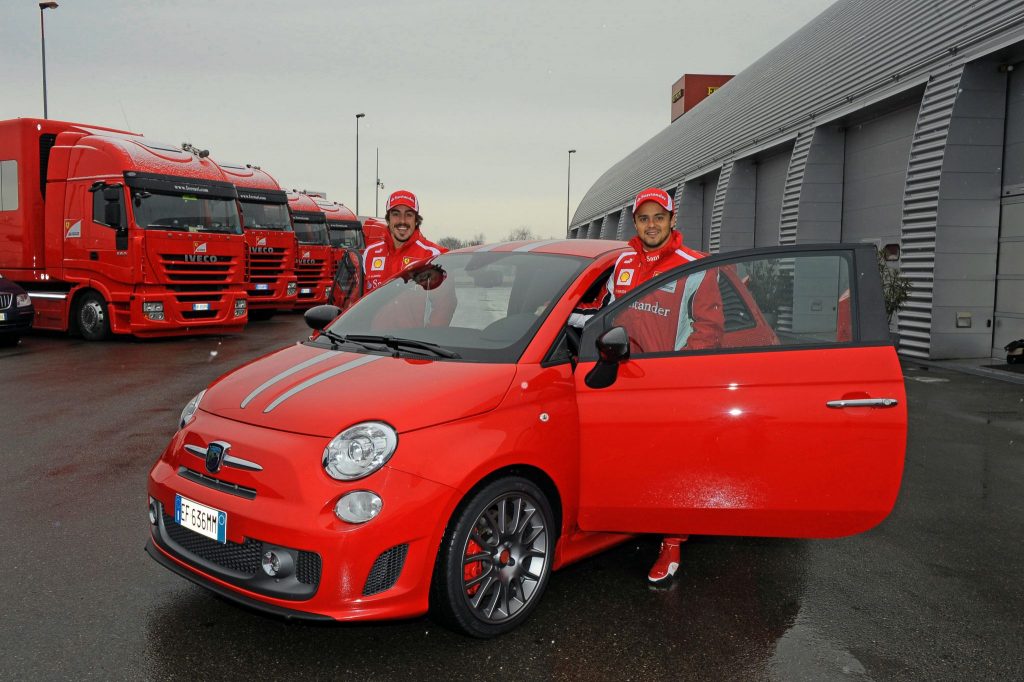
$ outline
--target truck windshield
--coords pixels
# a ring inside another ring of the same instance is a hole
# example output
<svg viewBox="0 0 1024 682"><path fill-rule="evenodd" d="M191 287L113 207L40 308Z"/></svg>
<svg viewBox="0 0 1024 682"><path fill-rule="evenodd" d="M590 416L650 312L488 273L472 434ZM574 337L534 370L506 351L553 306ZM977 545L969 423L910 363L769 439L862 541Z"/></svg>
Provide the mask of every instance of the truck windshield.
<svg viewBox="0 0 1024 682"><path fill-rule="evenodd" d="M331 245L328 236L327 227L325 222L307 222L296 218L294 224L294 228L297 242L301 244L318 245Z"/></svg>
<svg viewBox="0 0 1024 682"><path fill-rule="evenodd" d="M241 201L245 229L277 230L288 231L292 230L287 204L275 204Z"/></svg>
<svg viewBox="0 0 1024 682"><path fill-rule="evenodd" d="M242 230L236 201L231 199L183 194L168 194L137 190L132 192L135 222L142 228L186 231L191 232L215 232L241 234Z"/></svg>
<svg viewBox="0 0 1024 682"><path fill-rule="evenodd" d="M336 248L344 248L360 250L364 248L364 243L362 230L359 222L328 222L328 226L331 245Z"/></svg>

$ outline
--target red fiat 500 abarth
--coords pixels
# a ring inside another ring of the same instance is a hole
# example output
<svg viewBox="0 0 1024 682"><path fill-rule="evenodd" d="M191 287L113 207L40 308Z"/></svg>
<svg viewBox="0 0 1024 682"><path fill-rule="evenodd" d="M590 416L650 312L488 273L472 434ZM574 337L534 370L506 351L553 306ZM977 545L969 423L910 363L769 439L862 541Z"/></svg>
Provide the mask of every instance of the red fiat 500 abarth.
<svg viewBox="0 0 1024 682"><path fill-rule="evenodd" d="M838 244L758 249L706 258L661 275L604 308L579 332L565 324L574 307L599 297L623 244L609 241L568 240L483 245L445 254L374 291L339 318L329 305L310 310L313 339L271 353L222 377L185 406L177 432L149 474L151 555L167 568L234 600L281 615L339 621L406 617L427 613L470 634L486 638L522 623L541 598L551 571L617 543L632 533L697 534L824 538L860 533L884 520L895 502L903 468L907 418L901 369L891 343L872 246ZM710 321L692 312L696 281L716 281L721 302Z"/></svg>

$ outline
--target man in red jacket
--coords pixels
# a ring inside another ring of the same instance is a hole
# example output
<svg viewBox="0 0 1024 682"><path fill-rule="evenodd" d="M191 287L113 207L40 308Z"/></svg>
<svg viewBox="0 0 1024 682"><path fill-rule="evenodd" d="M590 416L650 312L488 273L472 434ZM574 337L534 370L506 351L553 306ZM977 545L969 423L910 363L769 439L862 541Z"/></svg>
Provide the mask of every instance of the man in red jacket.
<svg viewBox="0 0 1024 682"><path fill-rule="evenodd" d="M615 319L615 324L627 328L633 353L714 348L720 346L724 325L721 296L714 269L669 282L638 299ZM682 245L682 234L674 228L675 209L672 197L660 188L648 188L638 194L633 205L633 220L637 235L628 242L633 250L620 256L607 283L603 300L576 309L570 318L570 325L581 327L602 307L654 277L708 255ZM666 584L674 575L680 562L680 545L687 537L663 537L659 556L648 577L651 584Z"/></svg>
<svg viewBox="0 0 1024 682"><path fill-rule="evenodd" d="M389 196L384 210L389 233L382 240L368 244L364 252L362 262L364 295L375 289L411 268L448 250L426 239L420 232L422 221L418 199L413 193L405 190L397 190ZM450 322L456 303L453 287L446 287L435 291L430 291L425 300L411 307L405 299L402 314L387 315L387 319L401 327L413 326L412 321L417 315L429 326L442 326ZM424 311L428 318L424 321L418 307L429 304L429 311ZM403 299L396 299L397 303L403 303Z"/></svg>

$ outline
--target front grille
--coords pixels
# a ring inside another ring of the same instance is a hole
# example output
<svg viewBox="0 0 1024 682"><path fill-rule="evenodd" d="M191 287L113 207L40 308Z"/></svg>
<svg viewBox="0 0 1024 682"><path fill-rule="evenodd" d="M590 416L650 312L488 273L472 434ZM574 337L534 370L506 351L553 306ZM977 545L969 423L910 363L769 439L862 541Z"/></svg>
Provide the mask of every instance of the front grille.
<svg viewBox="0 0 1024 682"><path fill-rule="evenodd" d="M204 486L234 495L247 499L254 499L257 495L257 490L221 480L183 466L180 466L178 472L179 476Z"/></svg>
<svg viewBox="0 0 1024 682"><path fill-rule="evenodd" d="M264 542L253 538L246 538L242 544L229 542L223 544L199 534L176 523L173 516L166 513L161 504L160 544L175 555L222 579L258 593L285 599L308 599L317 591L322 571L322 560L319 554ZM272 547L277 551L285 551L291 554L295 564L295 575L282 578L272 578L263 571L261 565L263 553Z"/></svg>
<svg viewBox="0 0 1024 682"><path fill-rule="evenodd" d="M7 293L0 293L0 309L5 309L11 306L13 299L13 294Z"/></svg>
<svg viewBox="0 0 1024 682"><path fill-rule="evenodd" d="M250 253L249 268L249 281L254 282L274 282L284 275L286 258L289 253L284 249L275 249L273 253Z"/></svg>
<svg viewBox="0 0 1024 682"><path fill-rule="evenodd" d="M236 268L234 257L226 255L218 255L216 263L204 262L187 262L185 254L160 254L160 265L171 283L204 282L226 282L230 280L232 273Z"/></svg>
<svg viewBox="0 0 1024 682"><path fill-rule="evenodd" d="M300 583L311 585L318 585L321 574L321 557L316 553L301 551L299 554L296 566L296 577Z"/></svg>
<svg viewBox="0 0 1024 682"><path fill-rule="evenodd" d="M372 567L363 590L363 596L369 596L383 592L394 586L400 576L408 550L408 544L402 544L385 551L377 558Z"/></svg>
<svg viewBox="0 0 1024 682"><path fill-rule="evenodd" d="M223 544L199 534L176 523L173 517L164 513L164 524L168 537L186 551L208 562L225 569L246 575L255 575L261 568L262 542L252 539L246 538L244 543L240 544L229 542Z"/></svg>
<svg viewBox="0 0 1024 682"><path fill-rule="evenodd" d="M325 261L318 259L314 259L314 263L309 265L301 264L296 264L295 271L299 287L314 287L321 281L328 278L328 267Z"/></svg>
<svg viewBox="0 0 1024 682"><path fill-rule="evenodd" d="M215 318L219 313L217 310L207 310L205 311L181 311L182 318L187 320Z"/></svg>

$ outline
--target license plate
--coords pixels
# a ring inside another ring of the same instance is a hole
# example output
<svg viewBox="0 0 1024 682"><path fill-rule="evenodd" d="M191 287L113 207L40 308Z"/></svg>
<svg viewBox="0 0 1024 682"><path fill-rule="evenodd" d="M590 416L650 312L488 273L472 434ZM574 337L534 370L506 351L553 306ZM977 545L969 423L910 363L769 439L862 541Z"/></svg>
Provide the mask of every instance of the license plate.
<svg viewBox="0 0 1024 682"><path fill-rule="evenodd" d="M259 290L263 291L265 290L269 290L269 285L265 283L257 283L255 286L255 290Z"/></svg>
<svg viewBox="0 0 1024 682"><path fill-rule="evenodd" d="M175 495L175 521L180 525L220 543L226 543L226 529L227 517L226 512L201 504L180 495Z"/></svg>
<svg viewBox="0 0 1024 682"><path fill-rule="evenodd" d="M5 313L0 312L0 321L6 321L7 318L6 317L7 314Z"/></svg>
<svg viewBox="0 0 1024 682"><path fill-rule="evenodd" d="M210 303L193 303L193 311L208 311L210 308Z"/></svg>
<svg viewBox="0 0 1024 682"><path fill-rule="evenodd" d="M301 294L310 294L314 291L310 288L303 288L299 290Z"/></svg>

